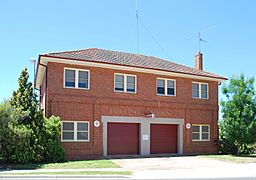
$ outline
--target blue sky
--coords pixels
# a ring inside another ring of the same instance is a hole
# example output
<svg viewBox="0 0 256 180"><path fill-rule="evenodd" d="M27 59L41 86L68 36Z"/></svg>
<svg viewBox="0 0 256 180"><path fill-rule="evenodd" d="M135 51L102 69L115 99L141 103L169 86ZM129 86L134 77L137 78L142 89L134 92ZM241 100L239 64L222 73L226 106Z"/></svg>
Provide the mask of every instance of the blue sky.
<svg viewBox="0 0 256 180"><path fill-rule="evenodd" d="M71 0L65 0L23 1L10 1L0 1L0 59L1 63L0 80L0 101L10 97L12 93L17 87L17 79L23 67L28 67L32 77L33 67L30 61L31 56L37 58L40 53L44 53L87 48L94 47L136 53L136 33L135 0ZM140 53L168 59L184 65L194 66L194 56L198 50L197 32L209 27L213 26L216 27L202 34L202 38L209 42L203 44L201 49L204 55L204 69L224 76L229 77L234 74L238 74L243 72L246 76L256 76L256 20L256 13L255 9L256 5L256 1L246 1L216 0L212 1L198 0L138 0L139 14L140 19L154 37L167 52L168 57L152 39L150 34L140 24L139 28L140 40Z"/></svg>

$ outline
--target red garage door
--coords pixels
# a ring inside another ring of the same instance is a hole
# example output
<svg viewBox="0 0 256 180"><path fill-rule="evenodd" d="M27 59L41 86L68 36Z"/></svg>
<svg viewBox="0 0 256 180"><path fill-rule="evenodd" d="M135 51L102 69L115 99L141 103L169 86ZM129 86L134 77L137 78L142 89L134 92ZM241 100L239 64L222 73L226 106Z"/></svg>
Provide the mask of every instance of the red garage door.
<svg viewBox="0 0 256 180"><path fill-rule="evenodd" d="M177 125L169 124L151 124L150 127L150 150L151 154L156 154L173 153L177 153Z"/></svg>
<svg viewBox="0 0 256 180"><path fill-rule="evenodd" d="M139 154L139 124L133 123L108 123L107 132L107 149L108 155L122 155Z"/></svg>

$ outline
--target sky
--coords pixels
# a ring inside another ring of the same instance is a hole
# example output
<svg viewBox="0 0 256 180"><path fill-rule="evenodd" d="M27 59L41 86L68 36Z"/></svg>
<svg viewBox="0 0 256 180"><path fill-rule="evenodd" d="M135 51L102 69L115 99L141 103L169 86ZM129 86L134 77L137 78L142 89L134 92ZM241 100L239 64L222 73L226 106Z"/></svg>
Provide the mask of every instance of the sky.
<svg viewBox="0 0 256 180"><path fill-rule="evenodd" d="M27 66L32 82L33 78L33 65L30 61L31 58L38 58L38 54L61 51L83 49L92 47L137 53L136 28L136 0L57 0L31 1L27 0L21 1L8 0L0 2L0 60L1 64L0 77L0 100L8 99L17 88L17 79L22 69ZM252 76L256 77L256 0L216 0L212 1L200 0L138 0L138 8L140 21L139 26L139 53L158 57L173 61L177 63L193 67L195 54L198 50L198 33L209 28L209 30L201 33L201 37L208 42L202 44L201 51L204 56L204 70L228 77L237 74L243 73L248 77Z"/></svg>

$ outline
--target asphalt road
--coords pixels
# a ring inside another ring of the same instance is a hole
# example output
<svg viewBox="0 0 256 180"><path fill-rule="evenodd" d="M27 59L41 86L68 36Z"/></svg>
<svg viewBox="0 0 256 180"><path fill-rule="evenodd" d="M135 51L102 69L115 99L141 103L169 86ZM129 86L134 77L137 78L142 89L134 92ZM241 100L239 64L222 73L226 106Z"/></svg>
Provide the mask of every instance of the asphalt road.
<svg viewBox="0 0 256 180"><path fill-rule="evenodd" d="M112 177L111 178L105 177L91 177L87 176L81 177L83 176L77 177L72 177L66 176L68 177L64 177L58 176L60 177L54 176L50 177L40 176L28 176L18 177L20 176L13 177L7 176L9 177L0 177L1 180L18 180L16 179L25 180L35 180L33 179L38 180L85 180L83 179L90 180L103 180L101 179L108 180L127 180L131 179L132 180L143 180L141 179L132 178ZM232 180L255 180L256 178L256 177L242 177L236 178L238 177L234 177L232 178L205 178L207 179L201 178L191 178L191 180ZM189 178L176 178L174 179L181 180L188 180ZM170 180L172 179L168 178L166 179ZM161 180L164 180L162 177Z"/></svg>

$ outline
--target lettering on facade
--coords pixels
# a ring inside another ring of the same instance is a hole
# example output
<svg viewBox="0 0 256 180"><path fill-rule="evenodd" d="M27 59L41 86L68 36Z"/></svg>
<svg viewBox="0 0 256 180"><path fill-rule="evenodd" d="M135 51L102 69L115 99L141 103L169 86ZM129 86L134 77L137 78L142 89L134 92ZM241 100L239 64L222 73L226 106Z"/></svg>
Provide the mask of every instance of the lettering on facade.
<svg viewBox="0 0 256 180"><path fill-rule="evenodd" d="M112 108L114 109L110 109L111 114L126 114L135 115L139 115L140 114L140 110L138 109L124 109Z"/></svg>
<svg viewBox="0 0 256 180"><path fill-rule="evenodd" d="M141 114L145 114L144 110L136 109L123 109L115 108L111 108L110 111L111 114L116 114L123 115L127 114L137 116ZM156 115L156 117L168 117L172 114L168 111L164 111L154 110L148 110L148 112Z"/></svg>

